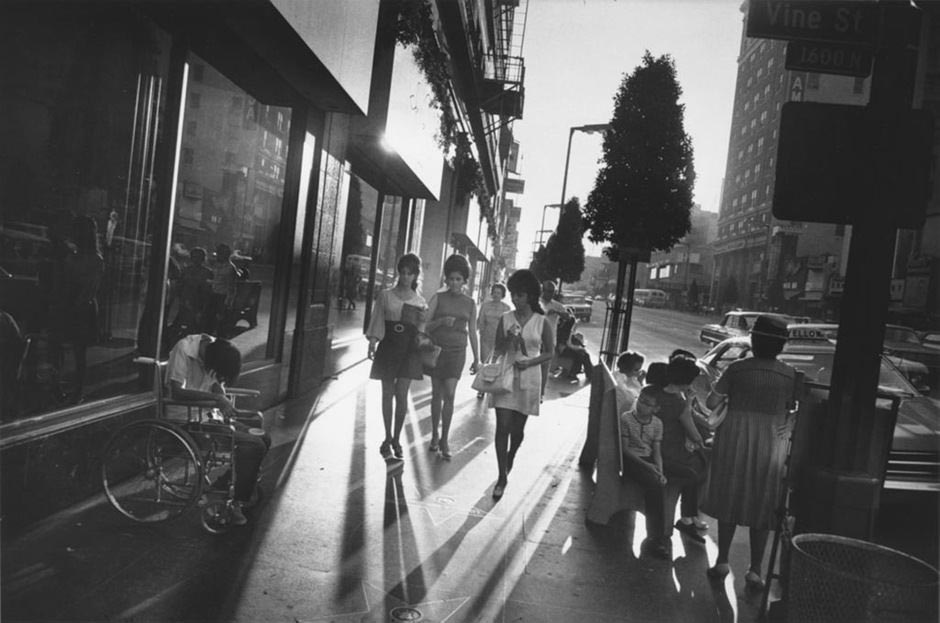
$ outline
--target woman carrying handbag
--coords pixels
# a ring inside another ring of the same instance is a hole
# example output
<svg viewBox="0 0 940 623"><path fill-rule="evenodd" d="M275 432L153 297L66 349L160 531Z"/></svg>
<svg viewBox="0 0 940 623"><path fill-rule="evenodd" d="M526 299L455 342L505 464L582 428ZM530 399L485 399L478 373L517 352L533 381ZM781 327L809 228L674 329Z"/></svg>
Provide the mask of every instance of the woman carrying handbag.
<svg viewBox="0 0 940 623"><path fill-rule="evenodd" d="M495 408L497 423L495 437L498 477L491 496L496 500L503 495L516 454L523 440L525 424L529 415L538 415L541 399L541 364L552 359L555 344L554 333L551 324L545 321L545 316L539 303L541 285L532 271L522 269L510 275L507 285L515 310L504 313L497 330L495 353L504 357L504 363L513 367L513 387L511 392L491 395L491 404Z"/></svg>

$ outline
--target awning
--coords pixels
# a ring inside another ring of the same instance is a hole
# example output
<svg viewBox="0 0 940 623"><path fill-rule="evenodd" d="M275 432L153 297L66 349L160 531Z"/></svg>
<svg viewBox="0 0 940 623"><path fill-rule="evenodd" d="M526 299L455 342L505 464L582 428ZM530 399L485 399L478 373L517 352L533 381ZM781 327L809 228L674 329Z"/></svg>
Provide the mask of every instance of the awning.
<svg viewBox="0 0 940 623"><path fill-rule="evenodd" d="M457 232L451 233L451 246L460 253L468 256L472 262L489 262L489 260L485 255L473 242L466 234Z"/></svg>

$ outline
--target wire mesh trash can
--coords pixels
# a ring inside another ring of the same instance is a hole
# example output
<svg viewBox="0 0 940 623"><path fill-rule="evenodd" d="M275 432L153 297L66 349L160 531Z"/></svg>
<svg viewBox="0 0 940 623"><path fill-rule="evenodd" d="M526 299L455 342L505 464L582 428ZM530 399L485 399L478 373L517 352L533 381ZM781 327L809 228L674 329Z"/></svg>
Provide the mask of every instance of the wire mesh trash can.
<svg viewBox="0 0 940 623"><path fill-rule="evenodd" d="M791 543L787 612L787 621L792 623L815 622L899 622L928 621L935 623L938 619L938 570L922 561L898 551L872 543L835 535L808 533L793 537Z"/></svg>

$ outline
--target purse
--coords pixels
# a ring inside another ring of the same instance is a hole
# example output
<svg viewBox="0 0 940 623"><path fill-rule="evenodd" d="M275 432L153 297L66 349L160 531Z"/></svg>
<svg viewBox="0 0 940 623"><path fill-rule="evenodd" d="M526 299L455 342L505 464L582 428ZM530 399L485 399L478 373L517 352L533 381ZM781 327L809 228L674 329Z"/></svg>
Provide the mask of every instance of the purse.
<svg viewBox="0 0 940 623"><path fill-rule="evenodd" d="M414 349L417 354L423 368L427 370L435 368L439 357L443 349L435 344L427 333L416 333L414 340Z"/></svg>
<svg viewBox="0 0 940 623"><path fill-rule="evenodd" d="M507 365L505 357L500 356L497 360L488 362L482 365L478 371L472 383L472 388L478 392L489 393L496 395L512 392L514 370L511 364Z"/></svg>

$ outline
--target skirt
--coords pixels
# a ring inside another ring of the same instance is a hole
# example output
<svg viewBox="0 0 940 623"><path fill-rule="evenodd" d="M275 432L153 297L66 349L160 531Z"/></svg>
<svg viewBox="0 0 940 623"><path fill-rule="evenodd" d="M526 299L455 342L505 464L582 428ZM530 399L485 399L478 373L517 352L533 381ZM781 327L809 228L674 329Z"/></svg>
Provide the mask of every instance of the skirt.
<svg viewBox="0 0 940 623"><path fill-rule="evenodd" d="M440 379L460 379L465 366L466 356L466 347L449 349L444 348L441 352L437 360L436 367L427 371L430 377Z"/></svg>
<svg viewBox="0 0 940 623"><path fill-rule="evenodd" d="M419 356L414 352L413 345L417 330L414 325L405 323L389 321L385 323L385 337L380 341L375 353L370 373L370 379L391 380L399 378L407 378L417 380L423 378L422 366Z"/></svg>

